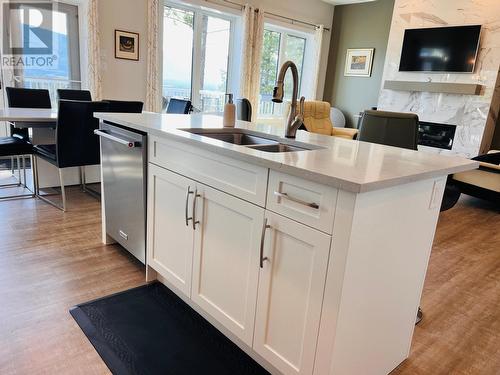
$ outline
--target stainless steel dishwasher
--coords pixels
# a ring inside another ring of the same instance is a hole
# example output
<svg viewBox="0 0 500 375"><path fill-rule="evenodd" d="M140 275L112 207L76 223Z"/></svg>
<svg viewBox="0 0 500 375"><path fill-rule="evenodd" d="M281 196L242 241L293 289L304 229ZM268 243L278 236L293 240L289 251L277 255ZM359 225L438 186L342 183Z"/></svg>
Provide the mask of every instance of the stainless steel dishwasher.
<svg viewBox="0 0 500 375"><path fill-rule="evenodd" d="M103 179L102 184L104 195L106 230L107 234L119 243L144 264L146 257L146 214L147 138L146 134L122 128L106 122L101 122L99 130L95 130L95 134L101 137L101 148L102 154L101 161L102 175Z"/></svg>

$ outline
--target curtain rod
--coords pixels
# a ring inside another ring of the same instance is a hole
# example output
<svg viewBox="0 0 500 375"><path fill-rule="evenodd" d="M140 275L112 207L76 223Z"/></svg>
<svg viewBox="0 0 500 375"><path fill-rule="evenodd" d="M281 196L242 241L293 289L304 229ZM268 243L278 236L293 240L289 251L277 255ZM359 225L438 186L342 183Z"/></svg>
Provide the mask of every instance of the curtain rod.
<svg viewBox="0 0 500 375"><path fill-rule="evenodd" d="M315 24L303 21L288 17L280 15L270 12L264 11L264 14L270 15L270 16L283 19L289 21L293 24L300 24L308 26L313 27L318 30L319 26ZM220 0L225 3L232 4L230 5L236 6L243 10L244 6L245 5L229 0ZM217 4L217 2L213 0L204 0L205 2L209 2ZM324 27L324 31L330 31L330 28Z"/></svg>

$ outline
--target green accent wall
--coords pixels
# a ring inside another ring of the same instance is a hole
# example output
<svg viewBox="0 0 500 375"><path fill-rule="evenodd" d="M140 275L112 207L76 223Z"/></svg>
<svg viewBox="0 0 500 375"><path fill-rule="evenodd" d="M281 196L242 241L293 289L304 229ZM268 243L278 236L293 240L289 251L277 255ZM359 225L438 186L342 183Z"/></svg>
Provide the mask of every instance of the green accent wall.
<svg viewBox="0 0 500 375"><path fill-rule="evenodd" d="M325 86L324 99L342 111L346 117L346 127L356 127L357 121L356 115L365 110L377 106L384 66L386 51L394 6L394 0L378 0L374 2L336 6L334 10L334 14L329 56ZM348 48L375 48L372 72L371 77L345 77L344 73L346 53Z"/></svg>

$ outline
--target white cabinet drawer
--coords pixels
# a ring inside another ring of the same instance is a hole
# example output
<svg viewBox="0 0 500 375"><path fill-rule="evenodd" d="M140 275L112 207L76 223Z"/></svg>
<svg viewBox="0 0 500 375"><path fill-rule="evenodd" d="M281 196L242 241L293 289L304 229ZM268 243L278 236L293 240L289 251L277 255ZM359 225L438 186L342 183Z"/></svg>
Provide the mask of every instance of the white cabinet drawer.
<svg viewBox="0 0 500 375"><path fill-rule="evenodd" d="M263 207L265 206L268 174L268 169L199 149L194 146L150 136L149 151L149 161L155 164L235 196Z"/></svg>
<svg viewBox="0 0 500 375"><path fill-rule="evenodd" d="M334 188L309 181L293 176L274 171L270 171L267 201L267 209L332 235L335 208L338 190Z"/></svg>

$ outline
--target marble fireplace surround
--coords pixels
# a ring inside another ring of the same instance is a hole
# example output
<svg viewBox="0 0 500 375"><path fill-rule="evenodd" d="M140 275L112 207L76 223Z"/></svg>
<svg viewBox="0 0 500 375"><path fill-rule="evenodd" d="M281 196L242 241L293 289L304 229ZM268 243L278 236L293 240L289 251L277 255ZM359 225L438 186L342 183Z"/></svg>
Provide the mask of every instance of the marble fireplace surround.
<svg viewBox="0 0 500 375"><path fill-rule="evenodd" d="M424 82L437 82L479 84L484 86L480 95L466 95L382 89L379 97L378 108L382 110L417 113L422 121L448 124L457 126L454 144L452 150L422 148L428 151L457 154L469 157L477 156L480 152L481 144L487 126L495 126L498 109L490 110L492 100L500 91L500 87L497 87L497 78L499 74L500 52L500 0L395 0L394 10L388 44L382 83L383 88L385 80ZM482 29L480 46L474 74L455 74L399 72L399 65L405 28L412 28L463 25L482 24Z"/></svg>

